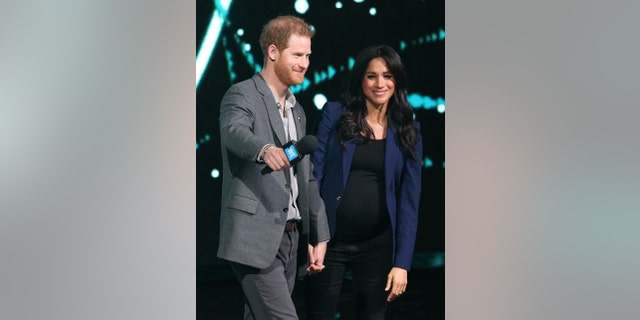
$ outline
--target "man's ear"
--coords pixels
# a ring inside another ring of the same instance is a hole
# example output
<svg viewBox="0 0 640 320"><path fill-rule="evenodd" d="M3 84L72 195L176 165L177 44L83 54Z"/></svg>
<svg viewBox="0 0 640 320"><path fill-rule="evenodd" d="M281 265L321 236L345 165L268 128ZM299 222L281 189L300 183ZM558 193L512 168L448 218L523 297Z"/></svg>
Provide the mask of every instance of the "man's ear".
<svg viewBox="0 0 640 320"><path fill-rule="evenodd" d="M276 61L280 54L278 48L273 44L271 44L268 48L267 52L268 54L269 59L272 61Z"/></svg>

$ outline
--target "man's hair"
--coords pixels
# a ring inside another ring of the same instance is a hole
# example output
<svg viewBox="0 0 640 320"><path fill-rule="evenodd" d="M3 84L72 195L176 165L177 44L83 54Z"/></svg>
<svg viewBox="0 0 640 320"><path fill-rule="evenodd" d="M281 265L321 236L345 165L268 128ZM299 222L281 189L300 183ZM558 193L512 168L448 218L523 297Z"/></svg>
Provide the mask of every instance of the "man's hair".
<svg viewBox="0 0 640 320"><path fill-rule="evenodd" d="M271 20L264 26L261 34L259 40L263 55L266 60L268 48L272 43L281 51L287 48L289 39L292 34L312 38L315 33L311 26L307 24L304 20L294 16L280 16Z"/></svg>

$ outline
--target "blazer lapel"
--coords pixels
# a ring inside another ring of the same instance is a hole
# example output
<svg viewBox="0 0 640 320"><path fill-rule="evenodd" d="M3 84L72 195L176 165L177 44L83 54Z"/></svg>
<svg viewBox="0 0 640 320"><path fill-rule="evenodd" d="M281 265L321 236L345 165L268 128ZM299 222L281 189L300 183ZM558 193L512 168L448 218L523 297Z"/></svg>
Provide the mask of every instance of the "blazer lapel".
<svg viewBox="0 0 640 320"><path fill-rule="evenodd" d="M259 73L256 73L253 78L256 85L257 91L261 94L273 134L274 143L278 146L284 145L287 141L282 120L277 107L273 94L265 81ZM290 182L289 170L281 170L273 175L276 179L280 180L282 188Z"/></svg>
<svg viewBox="0 0 640 320"><path fill-rule="evenodd" d="M284 145L287 142L281 117L278 110L273 94L268 86L265 81L259 73L256 73L253 78L256 85L257 90L261 94L268 117L269 118L272 130L274 133L274 139L276 144L280 146Z"/></svg>
<svg viewBox="0 0 640 320"><path fill-rule="evenodd" d="M400 149L398 145L396 144L395 133L391 126L388 126L387 130L387 134L385 146L385 182L388 186L394 179L395 173L397 165L394 164L402 163L402 154Z"/></svg>
<svg viewBox="0 0 640 320"><path fill-rule="evenodd" d="M297 139L298 141L304 137L306 130L306 120L304 117L304 111L301 105L297 102L293 109L293 116L295 120L294 122L296 127Z"/></svg>

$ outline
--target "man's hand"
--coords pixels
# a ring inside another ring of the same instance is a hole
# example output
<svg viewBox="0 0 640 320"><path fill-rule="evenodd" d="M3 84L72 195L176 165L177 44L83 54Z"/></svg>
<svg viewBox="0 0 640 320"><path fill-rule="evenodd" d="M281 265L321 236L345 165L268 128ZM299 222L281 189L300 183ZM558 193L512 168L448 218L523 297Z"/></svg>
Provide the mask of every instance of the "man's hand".
<svg viewBox="0 0 640 320"><path fill-rule="evenodd" d="M325 267L323 263L327 248L327 242L322 242L314 246L310 244L308 245L309 261L309 265L307 269L307 274L311 275L318 273L324 269Z"/></svg>
<svg viewBox="0 0 640 320"><path fill-rule="evenodd" d="M268 145L265 149L262 156L263 161L274 171L285 169L291 167L287 157L283 149L272 145Z"/></svg>

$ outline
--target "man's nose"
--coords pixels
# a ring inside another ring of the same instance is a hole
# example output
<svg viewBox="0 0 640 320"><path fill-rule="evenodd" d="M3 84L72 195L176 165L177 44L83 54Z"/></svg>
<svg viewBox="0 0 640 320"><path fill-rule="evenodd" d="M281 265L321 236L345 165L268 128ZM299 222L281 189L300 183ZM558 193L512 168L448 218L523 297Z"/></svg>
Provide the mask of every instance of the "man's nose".
<svg viewBox="0 0 640 320"><path fill-rule="evenodd" d="M308 57L304 58L303 58L300 64L303 68L307 69L310 63L310 61Z"/></svg>

